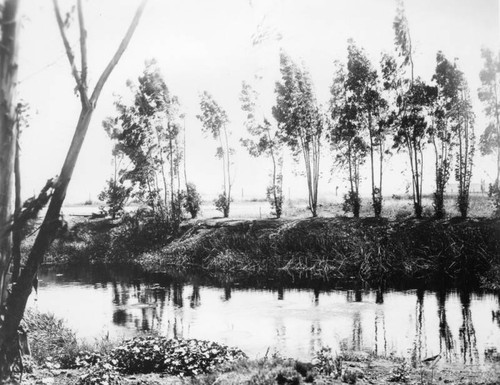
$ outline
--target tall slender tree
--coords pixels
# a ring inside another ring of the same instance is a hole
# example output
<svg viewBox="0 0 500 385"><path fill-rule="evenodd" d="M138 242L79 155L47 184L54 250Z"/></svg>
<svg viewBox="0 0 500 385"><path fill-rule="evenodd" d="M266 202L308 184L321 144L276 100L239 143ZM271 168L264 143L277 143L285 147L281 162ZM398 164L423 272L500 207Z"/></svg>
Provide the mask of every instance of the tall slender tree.
<svg viewBox="0 0 500 385"><path fill-rule="evenodd" d="M457 68L456 63L452 63L446 58L442 52L438 52L436 58L436 67L433 79L437 85L437 96L435 110L433 116L433 123L428 128L429 138L434 148L435 160L435 183L434 202L435 216L438 218L443 218L445 214L444 199L444 195L451 171L452 152L457 138L456 128L461 112L459 107L461 79L463 75Z"/></svg>
<svg viewBox="0 0 500 385"><path fill-rule="evenodd" d="M204 132L212 135L215 140L219 142L216 155L222 161L223 179L223 191L215 202L216 208L222 212L224 217L228 218L230 210L232 182L231 177L231 157L234 151L230 146L229 141L230 132L227 126L229 121L226 113L222 108L206 90L200 96L200 102L201 114L197 115L198 119L202 122Z"/></svg>
<svg viewBox="0 0 500 385"><path fill-rule="evenodd" d="M356 46L353 40L349 40L348 49L347 72L345 79L344 89L340 104L340 110L332 107L332 112L339 111L340 115L336 117L338 123L334 130L332 139L336 139L338 143L344 140L350 141L347 146L347 162L350 170L358 170L357 174L350 172L350 176L356 176L359 172L359 167L364 161L367 150L370 156L372 206L376 217L380 216L382 207L382 186L385 131L384 115L386 107L386 103L381 94L378 81L378 75L363 50ZM359 192L359 174L352 185L348 197L349 205L355 216L359 216L360 201ZM333 99L331 105L335 106L335 98L339 94L338 87L345 76L341 76L334 84L331 90ZM341 160L346 160L345 154L342 153ZM378 161L374 161L377 154ZM374 174L377 169L377 176ZM355 158L357 162L352 162Z"/></svg>
<svg viewBox="0 0 500 385"><path fill-rule="evenodd" d="M490 49L483 49L481 53L484 62L484 66L479 75L481 83L481 86L478 91L479 100L483 103L485 113L489 121L486 127L480 137L479 146L480 150L483 155L496 154L496 175L494 183L490 185L489 194L494 199L495 210L496 214L500 215L500 53L494 54Z"/></svg>
<svg viewBox="0 0 500 385"><path fill-rule="evenodd" d="M0 219L1 257L0 274L4 280L1 287L3 300L0 310L0 382L8 383L12 377L16 364L22 362L19 351L18 330L32 288L32 284L45 253L53 240L60 224L60 212L73 171L96 105L104 85L127 47L139 21L147 1L143 0L140 4L122 42L99 78L91 94L88 93L87 68L87 36L81 0L77 1L78 22L80 35L80 51L81 67L78 71L75 61L75 56L68 39L66 30L68 26L63 20L57 0L53 0L56 19L75 81L81 104L81 112L72 140L59 176L56 182L47 184L40 196L46 202L50 197L50 203L41 226L22 270L16 281L12 283L12 291L7 291L6 280L8 276L7 272L10 266L10 254L4 254L3 247L10 244L10 233L14 227L22 226L23 222L34 206L40 207L42 199L37 200L20 214L16 222L12 224L11 195L0 206L3 211ZM3 47L0 54L0 96L2 100L1 107L3 112L1 121L6 120L0 128L0 135L5 135L4 129L11 128L14 121L14 93L17 68L16 56L18 43L17 31L18 27L17 18L18 1L8 0L2 9L2 41ZM0 162L0 171L2 180L11 181L13 156L9 156ZM11 143L12 137L4 142L2 137L0 143ZM7 186L11 187L10 181Z"/></svg>
<svg viewBox="0 0 500 385"><path fill-rule="evenodd" d="M284 198L282 185L283 181L283 150L278 131L265 117L261 121L256 115L257 94L251 86L247 83L243 81L240 98L242 109L246 114L245 126L248 132L251 136L250 138L241 139L242 145L248 149L250 155L256 157L264 155L270 158L272 162L271 183L267 189L266 195L277 218L281 217Z"/></svg>
<svg viewBox="0 0 500 385"><path fill-rule="evenodd" d="M472 175L473 165L475 150L475 134L474 129L475 119L467 83L462 75L459 89L460 87L459 99L457 104L458 118L454 129L457 140L458 151L456 152L455 171L455 179L458 183L458 188L457 205L462 218L466 218L468 214L469 204L469 193Z"/></svg>
<svg viewBox="0 0 500 385"><path fill-rule="evenodd" d="M314 95L312 83L308 72L294 63L286 53L280 52L280 63L281 81L276 83L275 91L277 96L276 104L273 108L273 114L278 123L279 135L284 144L290 147L295 157L303 156L307 180L309 207L313 217L317 217L318 187L320 171L320 163L321 141L326 120L318 105Z"/></svg>
<svg viewBox="0 0 500 385"><path fill-rule="evenodd" d="M437 92L436 88L428 85L414 76L413 46L408 21L405 14L403 2L399 1L396 15L393 25L395 36L395 45L399 58L400 74L404 78L400 81L396 82L398 95L396 99L396 105L398 110L396 123L397 127L394 138L394 148L399 150L404 149L408 155L410 165L412 185L412 196L415 216L420 219L423 210L422 201L423 172L424 164L424 148L427 141L427 129L429 112L432 108Z"/></svg>

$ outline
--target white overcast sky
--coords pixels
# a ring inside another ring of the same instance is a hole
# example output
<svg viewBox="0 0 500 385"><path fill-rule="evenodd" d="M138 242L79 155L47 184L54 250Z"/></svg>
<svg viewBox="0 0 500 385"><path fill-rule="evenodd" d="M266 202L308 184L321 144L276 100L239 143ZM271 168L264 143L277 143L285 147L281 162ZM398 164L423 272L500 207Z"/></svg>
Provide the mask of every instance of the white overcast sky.
<svg viewBox="0 0 500 385"><path fill-rule="evenodd" d="M352 38L365 50L374 63L378 63L382 51L393 51L393 22L396 4L394 0L150 0L130 45L106 85L98 104L68 192L67 202L81 202L90 196L94 199L111 173L111 144L101 126L102 119L114 113L113 94L127 95L125 81L139 76L147 59L156 58L172 93L178 95L187 113L188 147L188 176L206 194L215 194L222 185L219 163L214 157L216 143L201 134L201 126L197 118L199 93L207 89L228 112L237 149L235 187L238 197L243 189L246 197L263 197L268 179L267 163L263 160L250 159L236 141L243 135L242 116L238 97L243 80L252 81L262 94L263 106L269 113L274 100L273 89L279 73L279 51L282 47L295 59L303 62L310 70L319 100L326 105L332 80L334 59L345 61L347 39ZM22 0L22 22L18 94L32 106L30 125L22 135L22 159L24 195L29 196L40 189L48 178L58 174L77 121L80 105L74 91L74 83L56 24L51 0ZM469 82L477 116L476 133L480 134L486 124L477 98L478 74L482 66L480 47L499 48L499 6L497 0L406 0L406 9L416 53L416 73L429 81L434 70L436 52L441 49L450 60L456 57ZM138 0L84 0L88 36L89 78L92 86L115 51L135 11ZM331 177L331 163L326 157L322 165L323 179L320 196L331 196L335 186L345 186L341 174L337 172ZM388 165L388 191L403 190L406 182L400 173L405 167L404 158L398 157ZM291 171L302 169L300 164L292 168L289 164L285 176L285 193L291 190L292 198L298 198L305 190L305 182ZM252 36L260 24L281 34L282 39L252 47ZM493 162L477 156L476 182L494 178ZM425 177L427 189L431 188L432 172L430 167ZM60 0L63 9L73 3L69 0ZM75 33L71 39L76 52L78 39ZM433 160L430 153L426 162L431 168Z"/></svg>

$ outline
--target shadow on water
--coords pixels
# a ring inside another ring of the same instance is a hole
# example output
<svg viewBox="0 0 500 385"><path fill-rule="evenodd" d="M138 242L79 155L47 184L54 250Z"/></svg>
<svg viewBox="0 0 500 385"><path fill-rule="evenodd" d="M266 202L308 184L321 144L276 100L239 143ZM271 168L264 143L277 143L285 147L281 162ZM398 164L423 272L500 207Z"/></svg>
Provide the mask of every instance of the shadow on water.
<svg viewBox="0 0 500 385"><path fill-rule="evenodd" d="M459 329L460 343L460 350L463 364L472 364L478 362L479 358L475 329L472 320L472 315L470 307L471 303L470 294L469 292L460 292L460 300L462 307L462 313L463 323Z"/></svg>
<svg viewBox="0 0 500 385"><path fill-rule="evenodd" d="M500 304L498 295L470 291L436 290L369 290L357 284L343 286L337 282L309 282L309 286L299 280L285 280L241 281L233 279L212 280L202 275L167 274L163 275L140 275L135 272L75 269L61 272L52 270L42 271L39 299L36 304L40 309L50 311L67 319L76 332L85 337L97 337L104 331L118 337L123 335L132 336L144 331L155 331L169 337L209 339L241 347L250 354L264 354L268 348L296 358L308 359L323 346L329 346L337 351L342 348L370 351L380 355L407 355L416 367L427 357L440 353L445 361L472 364L483 362L485 347L494 347L500 350L500 323L490 315ZM482 345L477 341L487 341L487 346ZM50 290L53 295L45 295Z"/></svg>
<svg viewBox="0 0 500 385"><path fill-rule="evenodd" d="M441 353L444 357L447 362L451 362L455 360L456 356L455 345L452 333L449 325L447 320L446 309L446 291L440 289L436 294L438 306L439 330L439 346Z"/></svg>

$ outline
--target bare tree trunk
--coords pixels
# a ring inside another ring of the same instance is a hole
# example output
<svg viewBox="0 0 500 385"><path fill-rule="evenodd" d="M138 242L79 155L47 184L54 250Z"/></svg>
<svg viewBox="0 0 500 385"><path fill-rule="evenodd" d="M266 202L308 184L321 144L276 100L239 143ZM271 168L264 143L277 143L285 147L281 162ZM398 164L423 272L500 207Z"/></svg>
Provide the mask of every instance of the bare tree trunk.
<svg viewBox="0 0 500 385"><path fill-rule="evenodd" d="M59 225L60 210L64 201L69 183L71 179L94 109L103 87L112 71L118 62L126 48L135 30L147 1L143 0L140 4L129 28L118 49L98 80L90 99L87 94L87 85L81 81L86 78L86 54L82 54L86 49L85 39L86 33L81 12L81 4L79 0L78 7L80 27L82 58L82 69L81 74L76 68L72 51L67 38L57 0L54 0L54 8L59 28L80 96L82 107L74 135L58 179L46 214L28 257L26 264L7 299L7 306L1 309L4 317L0 330L0 382L12 376L13 364L18 356L18 339L17 330L22 319L28 298L32 290L32 283L43 260L44 255L54 238ZM3 32L7 28L8 34L1 37L7 38L12 48L12 54L16 53L16 22L2 24ZM10 58L9 63L10 72L2 73L1 82L3 86L6 79L10 85L10 96L8 100L12 100L13 81L10 71L15 70L14 62ZM9 21L16 20L17 2L13 0L7 3ZM3 92L4 101L6 96Z"/></svg>
<svg viewBox="0 0 500 385"><path fill-rule="evenodd" d="M16 120L16 133L17 135L15 161L14 171L15 177L15 202L14 223L18 220L22 207L21 196L21 182L20 159L20 146L19 142L20 130L20 121L19 115ZM22 229L20 226L16 226L13 230L12 258L13 262L11 279L14 283L18 278L20 270L21 256L21 246L22 234L21 236Z"/></svg>
<svg viewBox="0 0 500 385"><path fill-rule="evenodd" d="M14 126L15 118L15 92L17 77L18 29L18 0L5 0L2 12L0 58L0 182L0 228L7 226L13 219L13 207L12 203L14 166L17 141L17 133ZM9 270L12 254L12 235L8 233L0 238L0 307L5 304L7 293L7 287L9 283Z"/></svg>

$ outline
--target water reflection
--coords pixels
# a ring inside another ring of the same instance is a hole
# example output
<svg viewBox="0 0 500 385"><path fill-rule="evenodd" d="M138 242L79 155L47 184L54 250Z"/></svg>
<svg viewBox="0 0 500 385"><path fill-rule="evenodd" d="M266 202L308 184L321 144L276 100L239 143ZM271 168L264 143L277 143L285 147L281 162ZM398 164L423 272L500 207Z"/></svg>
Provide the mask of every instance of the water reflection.
<svg viewBox="0 0 500 385"><path fill-rule="evenodd" d="M424 311L424 290L418 289L416 293L416 297L415 316L416 321L415 324L416 328L411 357L412 362L413 366L417 367L423 359L427 358L426 337L426 333Z"/></svg>
<svg viewBox="0 0 500 385"><path fill-rule="evenodd" d="M456 355L454 342L453 335L447 320L446 309L446 292L443 290L439 290L436 294L438 305L439 331L439 344L440 352L447 362L453 361Z"/></svg>
<svg viewBox="0 0 500 385"><path fill-rule="evenodd" d="M447 362L480 363L484 360L485 346L500 349L500 330L496 319L492 319L492 310L499 309L499 299L497 295L447 291L403 291L363 290L359 286L349 290L339 290L318 285L313 288L291 288L279 283L271 283L267 289L246 286L238 283L227 281L215 286L195 277L190 279L167 276L140 279L130 279L115 277L103 277L97 282L88 277L60 276L46 274L41 277L39 300L30 304L44 311L50 311L66 319L80 336L92 338L109 333L112 338L130 337L139 332L153 330L169 337L200 338L217 341L242 348L252 357L264 355L268 348L296 358L307 360L322 346L330 346L336 352L343 346L357 350L368 350L382 355L395 354L410 357L415 365L428 356L440 353Z"/></svg>
<svg viewBox="0 0 500 385"><path fill-rule="evenodd" d="M471 301L469 292L460 292L460 301L462 305L462 313L463 323L459 329L460 343L460 350L464 365L468 363L472 364L478 361L479 356L477 347L476 332L472 320L472 316L470 306Z"/></svg>

